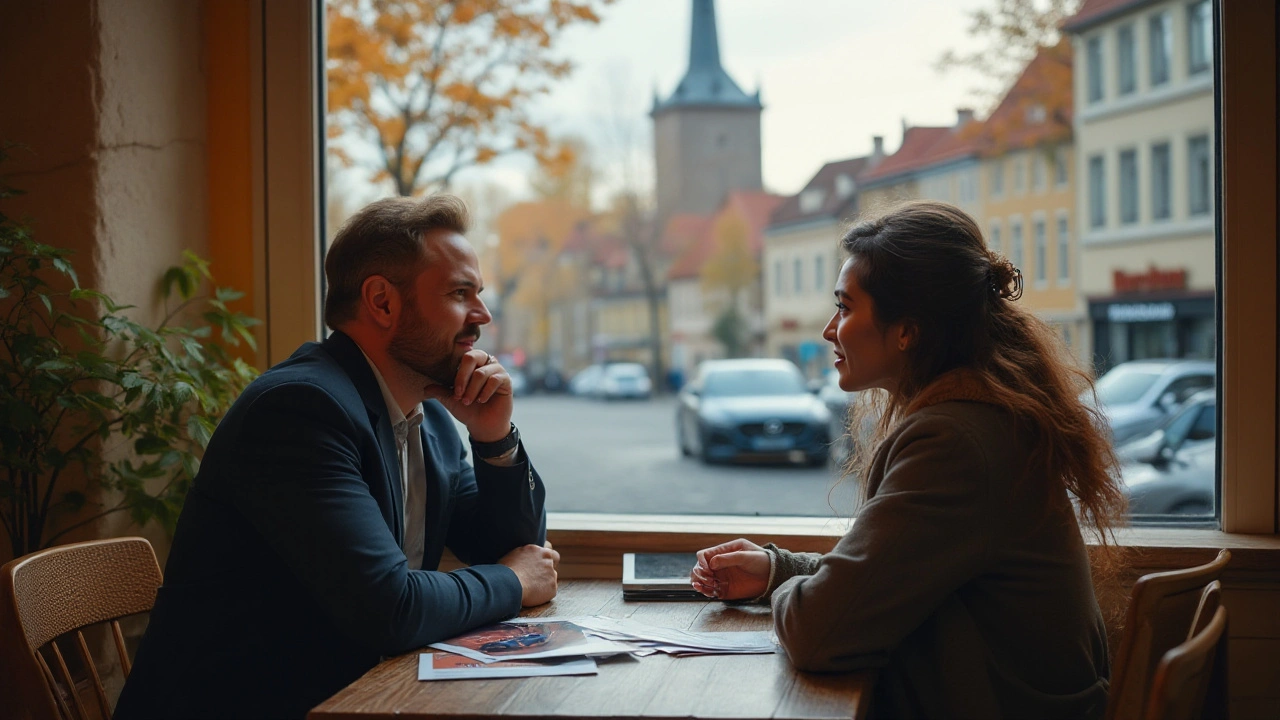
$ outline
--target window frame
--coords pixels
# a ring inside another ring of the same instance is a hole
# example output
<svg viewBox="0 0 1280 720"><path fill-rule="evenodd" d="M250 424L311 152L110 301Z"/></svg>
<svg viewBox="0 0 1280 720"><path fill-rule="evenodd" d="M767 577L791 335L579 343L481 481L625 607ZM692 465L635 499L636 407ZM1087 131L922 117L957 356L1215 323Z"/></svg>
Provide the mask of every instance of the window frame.
<svg viewBox="0 0 1280 720"><path fill-rule="evenodd" d="M1199 45L1196 40L1198 34L1196 30L1198 23L1198 10L1202 7L1208 7L1210 28L1213 28L1213 8L1210 0L1195 0L1187 5L1186 21L1187 39L1188 77L1192 77L1211 70L1213 66L1213 39L1210 31L1210 42L1208 47L1203 48L1204 57L1198 60L1196 50Z"/></svg>
<svg viewBox="0 0 1280 720"><path fill-rule="evenodd" d="M1151 89L1162 87L1170 83L1173 60L1173 38L1172 17L1167 9L1148 16L1147 29L1148 61L1148 82ZM1162 75L1156 74L1160 70L1164 71ZM1157 33L1160 41L1157 45ZM1158 26L1159 32L1155 31Z"/></svg>
<svg viewBox="0 0 1280 720"><path fill-rule="evenodd" d="M1173 144L1165 138L1150 144L1150 172L1151 180L1150 184L1151 220L1155 222L1171 221L1173 217L1173 182L1172 160ZM1163 175L1158 171L1157 160L1162 154L1164 159ZM1157 152L1162 149L1163 153Z"/></svg>
<svg viewBox="0 0 1280 720"><path fill-rule="evenodd" d="M1135 24L1130 22L1116 28L1116 48L1117 60L1116 65L1117 97L1123 97L1135 94L1138 88L1137 43Z"/></svg>
<svg viewBox="0 0 1280 720"><path fill-rule="evenodd" d="M1135 225L1139 223L1141 219L1139 156L1138 147L1126 147L1119 150L1117 157L1118 198L1118 224L1122 226Z"/></svg>
<svg viewBox="0 0 1280 720"><path fill-rule="evenodd" d="M1086 85L1086 104L1091 105L1101 103L1106 99L1105 76L1105 61L1102 34L1095 34L1085 39L1086 55L1086 71L1084 80Z"/></svg>
<svg viewBox="0 0 1280 720"><path fill-rule="evenodd" d="M1090 229L1100 229L1107 227L1106 158L1104 153L1098 153L1087 157L1087 204Z"/></svg>
<svg viewBox="0 0 1280 720"><path fill-rule="evenodd" d="M1055 223L1057 258L1057 264L1058 268L1057 279L1059 286L1069 286L1071 281L1071 238L1070 234L1071 220L1068 210L1062 209L1055 214Z"/></svg>
<svg viewBox="0 0 1280 720"><path fill-rule="evenodd" d="M1276 465L1277 354L1276 349L1277 266L1276 99L1274 93L1258 92L1259 83L1275 87L1276 7L1268 3L1213 5L1220 36L1229 38L1213 66L1217 104L1212 191L1218 198L1219 347L1221 531L1177 527L1121 529L1118 542L1128 546L1171 548L1231 547L1246 552L1272 552L1276 539L1252 536L1280 534ZM274 285L264 314L269 348L295 349L302 341L320 338L317 274L304 278L307 267L318 269L322 219L318 206L322 184L319 121L324 106L321 67L323 41L318 0L252 0L262 51L253 58L254 144L255 271L272 283L283 281L273 273L293 270L295 287L312 288L310 297L290 299L289 286ZM690 550L740 536L776 540L794 550L826 551L846 528L840 519L706 516L668 516L549 513L550 536L565 559L561 577L616 577L619 550ZM284 357L269 354L258 361L264 367ZM297 127L312 128L313 139L301 138ZM294 132L266 132L271 128L291 128Z"/></svg>

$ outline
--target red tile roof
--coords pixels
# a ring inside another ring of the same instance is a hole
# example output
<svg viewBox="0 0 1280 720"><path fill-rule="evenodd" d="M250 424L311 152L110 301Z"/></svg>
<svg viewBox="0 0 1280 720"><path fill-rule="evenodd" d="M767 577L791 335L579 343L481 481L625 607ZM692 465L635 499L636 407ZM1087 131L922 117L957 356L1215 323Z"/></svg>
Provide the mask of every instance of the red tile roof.
<svg viewBox="0 0 1280 720"><path fill-rule="evenodd" d="M1154 0L1085 0L1075 15L1069 18L1063 23L1061 28L1064 32L1073 33L1078 33L1118 15L1122 14L1126 11L1150 3Z"/></svg>
<svg viewBox="0 0 1280 720"><path fill-rule="evenodd" d="M708 231L712 219L711 215L703 215L691 213L680 213L672 216L668 221L660 240L659 247L661 254L667 257L673 257L678 255L692 243L696 241Z"/></svg>
<svg viewBox="0 0 1280 720"><path fill-rule="evenodd" d="M1064 39L1058 46L1041 50L1027 66L997 107L982 125L980 140L984 153L1000 154L1010 148L1023 148L1068 139L1072 133L1073 97L1072 78L1072 52L1070 40ZM1036 120L1033 112L1037 107L1043 110L1043 120Z"/></svg>
<svg viewBox="0 0 1280 720"><path fill-rule="evenodd" d="M850 203L854 201L856 194L842 196L837 192L836 179L842 174L857 183L873 165L871 156L826 163L806 185L799 194L786 198L774 211L770 220L771 227L813 218L836 216ZM806 212L801 210L800 195L811 191L821 191L823 195L822 201L816 209Z"/></svg>
<svg viewBox="0 0 1280 720"><path fill-rule="evenodd" d="M715 214L704 216L706 223L703 233L685 248L675 260L668 271L668 278L672 280L694 278L700 274L704 265L714 252L716 244L714 229L716 221L727 212L735 212L745 221L749 228L748 241L753 254L759 255L763 246L763 233L768 224L770 215L786 198L760 191L731 191Z"/></svg>
<svg viewBox="0 0 1280 720"><path fill-rule="evenodd" d="M902 144L896 153L887 157L875 168L863 175L863 183L877 183L942 163L974 155L980 147L974 132L948 126L944 127L911 127L906 130Z"/></svg>

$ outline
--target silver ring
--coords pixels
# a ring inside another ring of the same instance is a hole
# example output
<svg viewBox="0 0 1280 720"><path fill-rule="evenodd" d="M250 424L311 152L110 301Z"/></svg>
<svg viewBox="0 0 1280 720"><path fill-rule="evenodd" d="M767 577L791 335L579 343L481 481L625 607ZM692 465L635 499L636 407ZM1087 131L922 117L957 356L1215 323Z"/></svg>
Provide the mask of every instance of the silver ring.
<svg viewBox="0 0 1280 720"><path fill-rule="evenodd" d="M487 365L492 363L493 359L493 356L487 352L486 353L486 362L481 365L483 366L487 366Z"/></svg>

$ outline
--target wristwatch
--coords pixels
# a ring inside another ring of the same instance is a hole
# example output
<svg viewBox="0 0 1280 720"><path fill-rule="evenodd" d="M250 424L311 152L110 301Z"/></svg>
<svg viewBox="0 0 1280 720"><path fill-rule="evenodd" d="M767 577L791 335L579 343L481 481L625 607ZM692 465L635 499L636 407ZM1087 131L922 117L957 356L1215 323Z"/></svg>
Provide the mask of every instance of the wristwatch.
<svg viewBox="0 0 1280 720"><path fill-rule="evenodd" d="M512 422L509 433L502 439L492 442L478 442L473 437L469 437L475 456L481 459L492 459L503 455L509 452L519 444L520 440L518 429Z"/></svg>

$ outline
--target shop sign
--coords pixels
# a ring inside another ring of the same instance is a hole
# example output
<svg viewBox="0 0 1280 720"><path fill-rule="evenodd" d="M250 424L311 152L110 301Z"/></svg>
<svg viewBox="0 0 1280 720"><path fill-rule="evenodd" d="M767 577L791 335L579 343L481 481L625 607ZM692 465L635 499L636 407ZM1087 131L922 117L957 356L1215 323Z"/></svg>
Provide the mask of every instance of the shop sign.
<svg viewBox="0 0 1280 720"><path fill-rule="evenodd" d="M1183 269L1164 270L1151 266L1147 271L1139 273L1130 273L1120 270L1113 271L1113 282L1115 294L1186 290L1187 285L1187 270Z"/></svg>
<svg viewBox="0 0 1280 720"><path fill-rule="evenodd" d="M1124 323L1170 321L1176 317L1175 305L1169 301L1160 303L1118 303L1107 306L1107 319L1111 322Z"/></svg>

